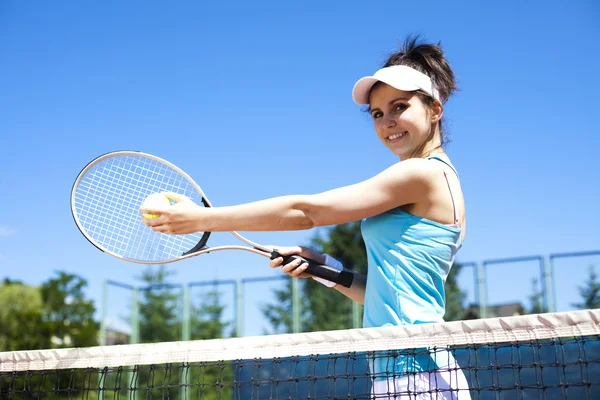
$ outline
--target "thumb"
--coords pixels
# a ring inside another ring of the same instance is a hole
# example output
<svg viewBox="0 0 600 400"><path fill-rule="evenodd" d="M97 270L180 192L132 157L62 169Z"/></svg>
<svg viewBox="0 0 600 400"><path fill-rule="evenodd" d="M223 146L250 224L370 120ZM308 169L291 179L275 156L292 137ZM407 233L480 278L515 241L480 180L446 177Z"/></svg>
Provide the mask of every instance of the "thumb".
<svg viewBox="0 0 600 400"><path fill-rule="evenodd" d="M168 198L176 203L177 203L190 199L186 196L178 193L172 192L164 192L163 195L164 195Z"/></svg>
<svg viewBox="0 0 600 400"><path fill-rule="evenodd" d="M272 249L276 250L280 255L285 256L296 254L298 255L302 253L303 249L302 248L298 246L288 247L281 247L273 246Z"/></svg>

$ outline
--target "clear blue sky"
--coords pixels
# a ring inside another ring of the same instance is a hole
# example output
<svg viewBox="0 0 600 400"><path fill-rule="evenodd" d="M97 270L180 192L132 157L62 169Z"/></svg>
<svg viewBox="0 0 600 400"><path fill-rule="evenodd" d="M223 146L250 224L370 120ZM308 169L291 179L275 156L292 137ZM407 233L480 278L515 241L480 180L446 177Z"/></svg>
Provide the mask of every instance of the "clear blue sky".
<svg viewBox="0 0 600 400"><path fill-rule="evenodd" d="M78 232L70 215L69 196L72 182L85 163L102 153L118 149L138 149L167 158L195 177L215 205L226 205L293 193L313 193L365 179L397 161L375 138L369 119L351 100L351 88L357 78L375 71L408 33L420 33L424 39L441 42L459 79L460 92L446 105L446 116L452 141L447 151L460 172L467 202L468 238L458 258L462 261L600 249L600 168L597 158L599 140L600 7L596 1L408 2L399 1L209 2L108 1L100 2L59 1L29 2L12 0L0 2L0 134L2 138L0 188L4 194L0 215L0 275L35 285L49 278L57 269L77 273L89 281L88 293L99 305L103 279L111 279L134 284L143 267L119 261L97 251ZM229 252L209 255L171 265L177 272L173 283L277 275L263 258L247 253ZM490 266L489 301L495 303L528 298L532 278L538 274L536 263ZM589 264L595 263L600 272L600 256L557 263L558 310L568 310L577 298L576 286L584 282ZM258 242L283 245L306 244L315 231L248 234ZM248 289L248 308L263 298L266 289ZM472 300L474 290L469 272L462 278ZM248 335L257 332L246 323ZM229 237L217 235L223 244Z"/></svg>

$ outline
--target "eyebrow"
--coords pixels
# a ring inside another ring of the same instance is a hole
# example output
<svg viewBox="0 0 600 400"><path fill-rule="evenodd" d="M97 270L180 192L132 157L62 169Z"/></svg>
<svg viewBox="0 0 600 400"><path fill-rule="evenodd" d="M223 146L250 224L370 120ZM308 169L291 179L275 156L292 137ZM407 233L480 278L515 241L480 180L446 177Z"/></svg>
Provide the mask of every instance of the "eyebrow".
<svg viewBox="0 0 600 400"><path fill-rule="evenodd" d="M388 104L389 105L391 105L396 102L400 100L405 101L409 101L410 99L410 98L402 96L401 97L395 98L389 101ZM368 111L371 112L374 110L378 110L380 108L377 108L371 109L369 105Z"/></svg>

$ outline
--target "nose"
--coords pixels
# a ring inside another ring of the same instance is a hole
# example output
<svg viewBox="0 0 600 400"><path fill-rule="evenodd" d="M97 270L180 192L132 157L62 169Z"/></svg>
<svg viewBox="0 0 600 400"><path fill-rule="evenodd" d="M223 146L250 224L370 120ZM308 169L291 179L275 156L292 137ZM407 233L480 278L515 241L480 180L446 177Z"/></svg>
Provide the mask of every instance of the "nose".
<svg viewBox="0 0 600 400"><path fill-rule="evenodd" d="M396 122L392 113L386 113L383 118L382 125L383 126L387 128L392 128L396 126Z"/></svg>

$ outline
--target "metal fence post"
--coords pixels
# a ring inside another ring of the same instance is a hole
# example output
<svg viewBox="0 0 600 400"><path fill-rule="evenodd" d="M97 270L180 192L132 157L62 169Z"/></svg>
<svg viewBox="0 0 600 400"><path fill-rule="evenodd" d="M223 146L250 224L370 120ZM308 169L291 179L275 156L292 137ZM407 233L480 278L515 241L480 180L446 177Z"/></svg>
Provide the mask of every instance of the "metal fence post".
<svg viewBox="0 0 600 400"><path fill-rule="evenodd" d="M486 270L485 263L481 261L476 263L475 276L475 281L477 289L477 301L479 306L480 318L487 318L487 285Z"/></svg>
<svg viewBox="0 0 600 400"><path fill-rule="evenodd" d="M138 288L132 288L132 305L131 322L131 326L130 343L133 344L139 343L139 306L138 295L139 291Z"/></svg>
<svg viewBox="0 0 600 400"><path fill-rule="evenodd" d="M554 287L553 265L551 257L547 255L542 258L542 276L544 284L544 305L546 312L556 312L556 301Z"/></svg>
<svg viewBox="0 0 600 400"><path fill-rule="evenodd" d="M190 306L189 285L185 284L187 285L183 285L182 292L182 326L181 341L189 341L191 338L190 312Z"/></svg>
<svg viewBox="0 0 600 400"><path fill-rule="evenodd" d="M355 328L360 328L361 326L361 306L358 302L350 300L352 301L352 327Z"/></svg>
<svg viewBox="0 0 600 400"><path fill-rule="evenodd" d="M104 347L107 343L107 329L106 324L107 302L107 293L108 283L106 278L103 283L102 298L102 308L101 313L100 330L99 345Z"/></svg>
<svg viewBox="0 0 600 400"><path fill-rule="evenodd" d="M301 332L301 322L300 317L301 313L300 292L300 284L299 279L295 278L290 278L292 279L291 283L292 293L292 329L295 334Z"/></svg>
<svg viewBox="0 0 600 400"><path fill-rule="evenodd" d="M243 337L243 322L244 324L243 315L244 311L243 306L243 283L241 279L237 279L235 285L236 288L235 293L236 322L236 337Z"/></svg>

